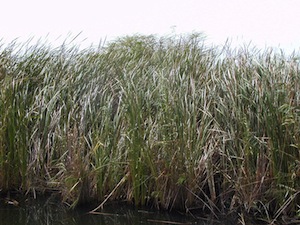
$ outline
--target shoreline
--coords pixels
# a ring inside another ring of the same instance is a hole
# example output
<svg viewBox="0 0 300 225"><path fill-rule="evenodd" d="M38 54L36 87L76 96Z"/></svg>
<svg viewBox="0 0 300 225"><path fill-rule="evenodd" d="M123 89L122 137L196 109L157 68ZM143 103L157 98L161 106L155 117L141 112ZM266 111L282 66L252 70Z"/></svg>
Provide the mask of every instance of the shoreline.
<svg viewBox="0 0 300 225"><path fill-rule="evenodd" d="M93 200L104 204L108 201L124 200L138 206L153 205L154 208L167 210L180 209L187 212L196 207L216 215L230 212L251 213L271 223L284 218L299 218L300 178L300 92L300 73L299 56L273 53L271 49L264 52L253 49L208 48L200 34L178 37L132 36L120 38L98 49L79 50L75 47L62 46L54 49L41 44L21 49L13 45L0 50L0 190L19 190L33 194L38 191L56 190L71 208Z"/></svg>

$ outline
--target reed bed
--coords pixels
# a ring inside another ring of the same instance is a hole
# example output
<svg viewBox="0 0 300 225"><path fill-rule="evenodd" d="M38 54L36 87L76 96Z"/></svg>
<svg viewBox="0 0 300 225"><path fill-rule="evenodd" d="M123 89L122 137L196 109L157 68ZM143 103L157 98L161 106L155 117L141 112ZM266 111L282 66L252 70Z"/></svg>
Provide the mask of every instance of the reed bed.
<svg viewBox="0 0 300 225"><path fill-rule="evenodd" d="M96 49L90 48L82 50L64 45L56 49L42 44L21 46L14 43L0 50L0 184L1 192L17 189L27 194L47 191L60 193L64 201L72 205L94 201L101 203L97 209L112 200L125 200L138 205L148 205L164 209L183 209L190 213L195 210L208 211L216 216L233 212L239 213L241 220L248 214L265 219L271 223L283 218L300 218L300 76L299 59L294 55L286 55L267 49L263 52L252 48L231 49L229 45L223 48L207 47L202 35L193 34L179 37L132 36L120 38Z"/></svg>

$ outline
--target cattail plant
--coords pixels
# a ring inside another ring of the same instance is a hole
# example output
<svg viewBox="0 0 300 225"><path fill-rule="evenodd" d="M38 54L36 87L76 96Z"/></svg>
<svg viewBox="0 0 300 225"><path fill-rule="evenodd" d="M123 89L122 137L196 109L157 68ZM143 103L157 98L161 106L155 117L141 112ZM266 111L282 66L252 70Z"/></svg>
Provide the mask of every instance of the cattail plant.
<svg viewBox="0 0 300 225"><path fill-rule="evenodd" d="M299 108L300 102L299 87L300 83L299 60L295 55L286 55L267 49L263 52L248 48L239 49L207 47L201 33L177 37L133 36L120 38L97 49L90 48L82 50L63 45L59 48L52 48L42 44L20 46L14 43L0 50L0 190L4 192L15 189L25 193L59 192L63 200L73 206L85 202L98 201L100 205L95 210L104 206L107 201L124 200L139 205L149 205L165 209L203 210L215 214L237 212L241 215L254 214L274 222L282 216L299 217L300 169Z"/></svg>

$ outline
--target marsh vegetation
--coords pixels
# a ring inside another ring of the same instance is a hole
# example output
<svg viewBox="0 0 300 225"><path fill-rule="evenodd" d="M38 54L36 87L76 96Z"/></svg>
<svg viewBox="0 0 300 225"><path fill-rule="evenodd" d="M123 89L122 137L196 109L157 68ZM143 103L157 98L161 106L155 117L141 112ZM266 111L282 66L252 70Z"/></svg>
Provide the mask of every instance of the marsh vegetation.
<svg viewBox="0 0 300 225"><path fill-rule="evenodd" d="M197 210L219 215L234 212L239 214L241 222L248 213L273 223L282 218L300 219L300 76L299 57L273 52L271 48L260 52L254 48L232 49L228 46L221 48L206 46L201 35L193 34L179 37L132 36L117 39L96 49L90 48L82 50L64 45L56 49L44 44L19 46L16 42L0 50L0 188L2 193L14 189L24 193L59 192L64 202L72 206L91 201L99 202L99 209L112 200L124 200L139 205L146 205L161 209L180 209L190 212Z"/></svg>

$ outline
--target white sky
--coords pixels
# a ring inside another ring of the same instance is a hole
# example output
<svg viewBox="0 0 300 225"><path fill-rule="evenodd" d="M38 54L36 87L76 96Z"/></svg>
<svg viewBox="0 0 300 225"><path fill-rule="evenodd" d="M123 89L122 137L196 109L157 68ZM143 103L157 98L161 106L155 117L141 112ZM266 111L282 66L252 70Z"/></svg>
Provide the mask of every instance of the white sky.
<svg viewBox="0 0 300 225"><path fill-rule="evenodd" d="M174 31L178 34L196 32L204 32L207 37L207 43L224 44L227 38L232 39L233 45L236 41L249 43L249 41L261 49L267 46L280 47L288 51L294 49L299 50L300 44L300 0L150 0L49 0L5 0L1 4L0 21L0 38L6 43L16 38L22 41L32 37L39 38L48 36L47 40L52 43L62 43L69 33L75 35L82 32L77 40L86 46L92 43L98 44L101 39L107 38L109 40L121 36L135 34L150 34L169 35Z"/></svg>

